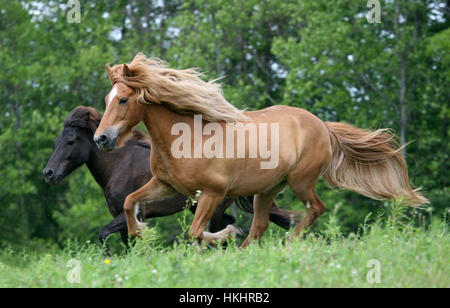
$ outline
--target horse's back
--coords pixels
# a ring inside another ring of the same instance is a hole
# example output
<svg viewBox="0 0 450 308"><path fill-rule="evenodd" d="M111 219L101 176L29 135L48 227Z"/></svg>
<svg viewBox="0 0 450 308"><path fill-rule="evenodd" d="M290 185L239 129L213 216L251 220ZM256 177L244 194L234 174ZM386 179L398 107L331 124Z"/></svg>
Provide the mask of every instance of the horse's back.
<svg viewBox="0 0 450 308"><path fill-rule="evenodd" d="M319 149L331 153L331 143L328 130L324 122L315 115L305 109L282 105L276 105L261 110L246 112L246 115L259 122L278 123L280 128L279 135L280 155L287 151L291 153L295 151L297 160L306 153Z"/></svg>

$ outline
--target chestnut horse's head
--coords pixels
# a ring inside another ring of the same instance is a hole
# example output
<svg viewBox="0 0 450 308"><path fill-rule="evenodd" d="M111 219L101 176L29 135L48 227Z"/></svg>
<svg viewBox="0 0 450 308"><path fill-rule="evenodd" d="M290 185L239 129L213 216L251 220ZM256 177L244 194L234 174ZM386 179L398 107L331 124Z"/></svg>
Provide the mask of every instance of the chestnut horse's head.
<svg viewBox="0 0 450 308"><path fill-rule="evenodd" d="M201 79L202 73L195 69L188 69L180 70L168 68L164 62L155 58L147 58L139 52L129 64L116 65L111 68L107 66L106 71L113 87L106 97L106 109L102 120L94 138L99 148L106 150L113 150L116 145L121 146L133 127L141 121L147 110L145 104L162 104L173 111L184 114L201 114L206 121L215 122L223 121L230 122L244 121L249 120L242 111L233 106L223 97L220 84L214 80L207 82Z"/></svg>
<svg viewBox="0 0 450 308"><path fill-rule="evenodd" d="M106 107L105 112L99 126L96 131L94 136L94 140L98 147L103 150L109 151L113 150L116 146L121 147L132 132L132 128L142 120L144 112L144 105L138 103L135 91L130 87L121 81L113 82L113 70L122 69L124 76L130 77L131 73L127 65L125 64L111 68L105 67L112 84L112 88L109 93L105 98Z"/></svg>

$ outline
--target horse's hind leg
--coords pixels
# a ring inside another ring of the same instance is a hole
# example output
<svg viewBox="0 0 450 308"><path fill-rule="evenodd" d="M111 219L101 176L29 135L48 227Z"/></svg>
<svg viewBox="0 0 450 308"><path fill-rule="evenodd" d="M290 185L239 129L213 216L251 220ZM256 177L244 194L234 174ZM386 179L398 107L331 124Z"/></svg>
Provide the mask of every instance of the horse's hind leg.
<svg viewBox="0 0 450 308"><path fill-rule="evenodd" d="M319 175L315 176L312 174L304 174L304 176L300 176L296 175L294 181L291 177L289 184L296 197L302 201L305 205L307 209L306 215L299 223L296 227L294 233L295 236L299 235L301 231L313 224L317 219L324 211L325 207L322 201L320 200L315 191L315 187Z"/></svg>
<svg viewBox="0 0 450 308"><path fill-rule="evenodd" d="M306 160L300 163L293 172L289 175L288 180L289 186L296 196L299 199L304 203L307 209L306 215L295 228L294 235L297 236L301 233L301 231L313 224L325 210L324 204L316 194L315 187L325 164L308 162Z"/></svg>
<svg viewBox="0 0 450 308"><path fill-rule="evenodd" d="M306 205L307 211L306 215L300 222L296 227L294 233L296 237L305 229L313 224L320 216L325 210L324 204L319 198L316 193L314 188L308 192L294 192L297 197Z"/></svg>

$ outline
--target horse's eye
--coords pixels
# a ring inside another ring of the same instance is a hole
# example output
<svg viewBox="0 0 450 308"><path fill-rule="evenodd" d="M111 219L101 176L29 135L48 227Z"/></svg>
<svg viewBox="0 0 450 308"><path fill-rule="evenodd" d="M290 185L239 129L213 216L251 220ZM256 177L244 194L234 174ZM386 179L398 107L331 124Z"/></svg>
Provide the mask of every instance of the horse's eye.
<svg viewBox="0 0 450 308"><path fill-rule="evenodd" d="M120 104L126 104L128 101L128 99L126 98L121 98L119 101Z"/></svg>

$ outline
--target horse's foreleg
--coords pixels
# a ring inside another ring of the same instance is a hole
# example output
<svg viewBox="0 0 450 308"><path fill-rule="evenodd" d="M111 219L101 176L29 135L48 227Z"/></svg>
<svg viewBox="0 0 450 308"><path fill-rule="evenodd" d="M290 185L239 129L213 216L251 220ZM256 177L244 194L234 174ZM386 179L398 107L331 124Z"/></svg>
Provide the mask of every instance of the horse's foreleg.
<svg viewBox="0 0 450 308"><path fill-rule="evenodd" d="M101 243L101 244L105 246L105 254L109 256L110 255L109 248L109 247L106 241L108 237L112 234L120 231L127 228L127 224L126 220L125 215L126 214L122 213L116 217L106 226L102 228L99 234L99 239Z"/></svg>
<svg viewBox="0 0 450 308"><path fill-rule="evenodd" d="M189 231L189 235L195 239L196 243L200 245L203 239L203 233L206 226L216 210L217 206L223 198L225 196L221 194L210 194L203 192L199 198L198 203L193 222Z"/></svg>
<svg viewBox="0 0 450 308"><path fill-rule="evenodd" d="M232 216L225 214L225 212L234 201L234 199L232 198L224 198L220 203L217 208L210 220L209 229L210 233L215 233L220 231L235 223L236 221L233 216Z"/></svg>
<svg viewBox="0 0 450 308"><path fill-rule="evenodd" d="M119 232L123 243L127 251L130 248L129 243L128 232L126 222L125 220L125 228L120 230Z"/></svg>
<svg viewBox="0 0 450 308"><path fill-rule="evenodd" d="M270 219L270 213L275 196L286 186L286 182L282 180L279 184L273 187L269 190L263 193L258 194L254 196L254 203L253 207L254 213L252 224L249 235L242 245L241 247L244 248L248 246L252 240L259 240L268 227Z"/></svg>
<svg viewBox="0 0 450 308"><path fill-rule="evenodd" d="M176 192L171 186L159 180L154 176L149 182L142 187L136 191L127 196L125 201L124 208L126 214L126 218L128 227L128 231L131 236L135 237L137 234L138 225L143 226L144 224L136 220L136 206L139 206L139 203L144 202L148 202L155 201L167 198L173 196Z"/></svg>
<svg viewBox="0 0 450 308"><path fill-rule="evenodd" d="M270 210L272 206L274 196L273 194L267 195L259 194L254 196L254 214L252 224L249 235L242 245L241 247L244 248L248 246L252 240L259 240L267 228L269 223L270 217Z"/></svg>

